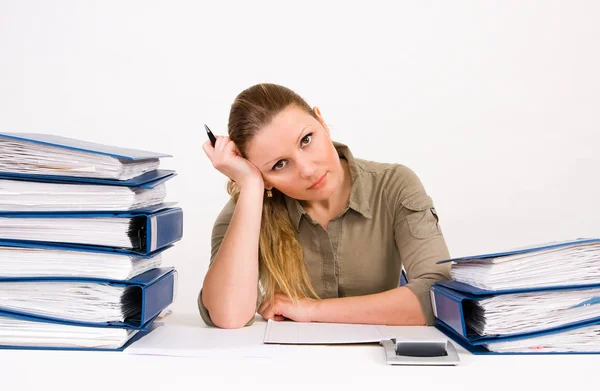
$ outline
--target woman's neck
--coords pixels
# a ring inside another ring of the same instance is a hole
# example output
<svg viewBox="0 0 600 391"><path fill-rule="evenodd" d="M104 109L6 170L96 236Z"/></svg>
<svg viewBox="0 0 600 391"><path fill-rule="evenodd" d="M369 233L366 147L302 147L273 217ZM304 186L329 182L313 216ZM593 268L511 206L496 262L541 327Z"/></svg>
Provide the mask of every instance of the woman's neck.
<svg viewBox="0 0 600 391"><path fill-rule="evenodd" d="M326 229L328 222L339 215L347 206L351 190L352 182L348 163L345 158L340 158L340 163L342 170L342 178L338 186L337 190L333 193L329 199L320 201L303 202L303 207L312 218L319 223Z"/></svg>

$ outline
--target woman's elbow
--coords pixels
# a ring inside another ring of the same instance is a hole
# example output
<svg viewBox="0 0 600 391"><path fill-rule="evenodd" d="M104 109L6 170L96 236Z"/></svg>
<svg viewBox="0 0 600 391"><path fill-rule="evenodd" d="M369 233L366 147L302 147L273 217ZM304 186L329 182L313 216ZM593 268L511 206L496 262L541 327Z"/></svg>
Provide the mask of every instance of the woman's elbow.
<svg viewBox="0 0 600 391"><path fill-rule="evenodd" d="M221 306L213 308L207 307L207 309L210 314L211 321L216 327L226 329L237 329L248 325L255 315L255 309L249 310L242 310L236 307L224 307Z"/></svg>
<svg viewBox="0 0 600 391"><path fill-rule="evenodd" d="M216 327L226 329L237 329L245 327L248 324L251 317L247 316L241 316L238 314L228 314L219 314L211 316L213 322Z"/></svg>
<svg viewBox="0 0 600 391"><path fill-rule="evenodd" d="M248 303L230 303L229 300L211 300L215 298L201 292L200 300L201 302L201 307L205 307L205 316L210 318L210 323L216 327L226 329L232 329L241 328L248 324L250 324L256 313L256 307Z"/></svg>

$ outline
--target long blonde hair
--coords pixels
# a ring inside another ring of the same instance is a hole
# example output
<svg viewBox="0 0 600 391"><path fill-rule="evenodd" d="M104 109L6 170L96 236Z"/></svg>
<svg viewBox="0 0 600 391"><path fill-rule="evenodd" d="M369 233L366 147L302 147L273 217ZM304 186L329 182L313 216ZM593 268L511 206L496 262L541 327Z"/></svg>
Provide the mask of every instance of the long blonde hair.
<svg viewBox="0 0 600 391"><path fill-rule="evenodd" d="M276 292L280 291L295 301L303 297L319 298L312 286L304 263L303 250L298 240L296 231L290 219L283 194L273 187L271 197L264 197L259 242L259 281L264 299L272 301ZM293 105L316 117L310 106L297 94L288 88L276 84L264 83L255 85L241 92L235 99L231 107L228 125L229 138L234 142L243 157L247 157L246 152L247 144L261 128L269 124L276 115L288 107ZM239 186L230 180L226 189L236 203L240 192Z"/></svg>

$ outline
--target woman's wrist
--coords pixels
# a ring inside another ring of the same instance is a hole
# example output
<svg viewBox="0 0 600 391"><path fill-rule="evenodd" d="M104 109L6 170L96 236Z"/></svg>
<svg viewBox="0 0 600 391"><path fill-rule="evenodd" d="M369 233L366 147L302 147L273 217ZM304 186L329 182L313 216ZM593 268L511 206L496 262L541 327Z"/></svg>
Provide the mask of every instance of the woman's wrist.
<svg viewBox="0 0 600 391"><path fill-rule="evenodd" d="M260 179L249 179L244 182L240 185L240 193L248 193L257 194L257 193L261 194L265 191L264 186L264 182L261 177Z"/></svg>
<svg viewBox="0 0 600 391"><path fill-rule="evenodd" d="M321 319L320 314L321 307L323 300L313 299L309 299L310 306L309 309L309 314L310 322L317 322Z"/></svg>
<svg viewBox="0 0 600 391"><path fill-rule="evenodd" d="M264 190L264 182L261 176L257 176L259 177L254 177L244 178L244 182L240 181L238 184L240 188L241 191L245 191L244 190L253 192L256 191L260 190L262 193Z"/></svg>

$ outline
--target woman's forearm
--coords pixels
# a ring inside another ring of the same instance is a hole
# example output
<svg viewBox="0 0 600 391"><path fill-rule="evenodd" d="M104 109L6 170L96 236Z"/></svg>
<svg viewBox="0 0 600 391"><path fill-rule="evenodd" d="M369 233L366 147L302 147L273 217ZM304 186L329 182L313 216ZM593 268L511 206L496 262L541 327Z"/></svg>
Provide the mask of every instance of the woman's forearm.
<svg viewBox="0 0 600 391"><path fill-rule="evenodd" d="M313 322L350 323L392 325L426 325L426 320L417 297L408 287L400 287L391 290L375 294L360 296L328 299L316 301L311 317Z"/></svg>
<svg viewBox="0 0 600 391"><path fill-rule="evenodd" d="M258 248L264 188L258 185L242 188L229 226L218 251L204 279L202 294L202 301L216 326L224 328L236 328L244 326L254 315L256 310L258 274Z"/></svg>

